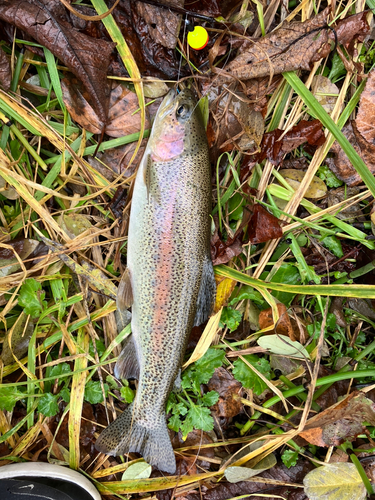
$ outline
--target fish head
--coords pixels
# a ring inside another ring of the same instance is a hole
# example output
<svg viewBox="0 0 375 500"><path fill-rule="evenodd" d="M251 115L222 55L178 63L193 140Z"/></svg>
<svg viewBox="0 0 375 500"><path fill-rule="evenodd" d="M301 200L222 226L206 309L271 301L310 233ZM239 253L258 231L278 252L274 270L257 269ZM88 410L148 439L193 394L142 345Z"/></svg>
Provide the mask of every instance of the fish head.
<svg viewBox="0 0 375 500"><path fill-rule="evenodd" d="M205 133L195 97L191 90L185 89L178 94L173 88L166 96L160 106L156 116L152 131L151 154L155 161L169 161L181 155L185 152L194 150L195 143L198 143L199 134Z"/></svg>

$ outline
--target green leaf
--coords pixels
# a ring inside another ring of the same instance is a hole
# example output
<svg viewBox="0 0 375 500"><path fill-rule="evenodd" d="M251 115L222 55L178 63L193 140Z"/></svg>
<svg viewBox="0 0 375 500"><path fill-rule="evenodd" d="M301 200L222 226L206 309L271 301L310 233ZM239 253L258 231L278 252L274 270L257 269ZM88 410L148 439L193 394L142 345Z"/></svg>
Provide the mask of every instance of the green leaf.
<svg viewBox="0 0 375 500"><path fill-rule="evenodd" d="M271 283L296 284L300 283L301 279L299 271L295 265L284 261L276 272L272 277L270 281ZM277 291L273 293L273 296L288 307L291 303L295 296L295 294L286 293ZM262 273L263 278L264 280L268 273Z"/></svg>
<svg viewBox="0 0 375 500"><path fill-rule="evenodd" d="M256 395L260 395L267 387L266 383L241 359L239 359L234 362L233 375L245 388L252 389ZM253 366L269 380L270 380L270 374L271 370L269 362L264 358L260 358L255 355L244 355L243 357Z"/></svg>
<svg viewBox="0 0 375 500"><path fill-rule="evenodd" d="M85 388L84 399L90 403L93 404L101 403L103 400L103 396L102 389L100 381L94 381L90 380L86 385ZM109 388L108 384L104 383L103 386L104 384L105 395L107 395Z"/></svg>
<svg viewBox="0 0 375 500"><path fill-rule="evenodd" d="M201 398L202 405L207 406L211 406L215 404L216 404L219 399L219 394L215 391L211 391L207 393Z"/></svg>
<svg viewBox="0 0 375 500"><path fill-rule="evenodd" d="M237 329L241 321L242 317L242 313L236 310L229 307L224 307L221 316L220 320L221 326L222 328L225 324L228 327L230 331L233 331Z"/></svg>
<svg viewBox="0 0 375 500"><path fill-rule="evenodd" d="M134 399L135 395L133 390L128 386L122 386L120 390L121 397L128 403L130 404Z"/></svg>
<svg viewBox="0 0 375 500"><path fill-rule="evenodd" d="M261 305L264 304L264 299L261 294L252 287L245 285L243 286L242 286L237 295L230 301L228 305L232 306L243 300L251 300L256 303ZM298 276L299 278L299 274L298 272Z"/></svg>
<svg viewBox="0 0 375 500"><path fill-rule="evenodd" d="M210 412L209 408L201 406L196 405L192 405L188 412L187 419L189 419L194 428L205 431L209 431L213 430L214 422Z"/></svg>
<svg viewBox="0 0 375 500"><path fill-rule="evenodd" d="M328 78L334 83L342 76L346 74L346 69L339 55L335 52L332 58L332 65Z"/></svg>
<svg viewBox="0 0 375 500"><path fill-rule="evenodd" d="M196 372L195 376L197 381L201 384L206 384L210 380L213 375L215 369L221 367L223 363L225 356L225 352L221 349L215 349L211 348L207 350L204 356L194 363L194 367Z"/></svg>
<svg viewBox="0 0 375 500"><path fill-rule="evenodd" d="M59 364L52 366L49 372L48 377L53 377L58 378L63 374L72 373L71 369L68 363L59 363Z"/></svg>
<svg viewBox="0 0 375 500"><path fill-rule="evenodd" d="M243 205L245 204L245 200L240 193L235 193L230 199L228 203L229 218L236 221L242 218L243 212Z"/></svg>
<svg viewBox="0 0 375 500"><path fill-rule="evenodd" d="M321 240L321 243L329 250L338 258L340 258L344 256L344 254L340 240L335 236L327 236Z"/></svg>
<svg viewBox="0 0 375 500"><path fill-rule="evenodd" d="M12 411L17 401L25 397L25 394L21 392L15 387L0 387L0 410Z"/></svg>
<svg viewBox="0 0 375 500"><path fill-rule="evenodd" d="M288 337L280 335L274 334L276 335L266 335L258 339L257 343L262 347L269 350L271 353L276 354L287 356L291 356L303 359L309 359L309 355L306 349L297 341L293 341Z"/></svg>
<svg viewBox="0 0 375 500"><path fill-rule="evenodd" d="M185 420L182 423L180 427L181 429L183 440L185 440L188 434L194 430L194 427L188 415Z"/></svg>
<svg viewBox="0 0 375 500"><path fill-rule="evenodd" d="M70 390L66 387L65 387L60 391L59 396L67 403L71 402L70 401Z"/></svg>
<svg viewBox="0 0 375 500"><path fill-rule="evenodd" d="M138 462L129 466L125 471L122 476L122 481L127 480L142 479L146 479L150 477L152 469L151 465L150 465L146 462Z"/></svg>
<svg viewBox="0 0 375 500"><path fill-rule="evenodd" d="M282 453L281 458L283 462L286 467L290 468L296 465L298 460L298 451L292 450L287 449Z"/></svg>
<svg viewBox="0 0 375 500"><path fill-rule="evenodd" d="M42 289L41 284L33 278L28 278L25 282L20 289L18 302L24 310L25 314L29 314L33 317L38 317L41 313L47 307L47 303L44 299L45 297L45 293Z"/></svg>
<svg viewBox="0 0 375 500"><path fill-rule="evenodd" d="M340 181L336 176L329 168L329 167L325 165L321 165L318 170L317 175L320 178L325 182L328 187L332 187L334 188L339 187L343 185L343 181Z"/></svg>
<svg viewBox="0 0 375 500"><path fill-rule="evenodd" d="M42 396L39 400L37 408L38 408L38 411L47 417L52 417L56 415L58 413L59 409L57 401L59 397L59 395L55 395L51 393L47 393Z"/></svg>
<svg viewBox="0 0 375 500"><path fill-rule="evenodd" d="M170 416L168 423L168 427L178 433L182 424L180 419L178 415L177 414Z"/></svg>

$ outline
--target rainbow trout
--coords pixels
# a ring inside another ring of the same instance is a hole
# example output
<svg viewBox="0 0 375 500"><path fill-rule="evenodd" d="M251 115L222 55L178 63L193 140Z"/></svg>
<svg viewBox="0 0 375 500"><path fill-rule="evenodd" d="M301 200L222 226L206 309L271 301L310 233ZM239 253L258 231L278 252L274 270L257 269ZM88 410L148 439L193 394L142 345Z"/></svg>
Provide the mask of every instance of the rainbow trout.
<svg viewBox="0 0 375 500"><path fill-rule="evenodd" d="M138 378L138 385L135 401L97 438L96 447L101 452L116 456L131 452L139 452L147 462L166 472L175 473L176 463L167 428L165 409L166 401L179 373L187 341L193 325L201 324L211 314L215 293L215 284L209 246L210 236L211 176L206 133L192 91L184 90L178 94L174 91L169 92L159 108L145 153L137 173L132 200L128 239L128 266L119 287L117 304L122 308L132 306L132 333L117 362L115 373L118 378Z"/></svg>

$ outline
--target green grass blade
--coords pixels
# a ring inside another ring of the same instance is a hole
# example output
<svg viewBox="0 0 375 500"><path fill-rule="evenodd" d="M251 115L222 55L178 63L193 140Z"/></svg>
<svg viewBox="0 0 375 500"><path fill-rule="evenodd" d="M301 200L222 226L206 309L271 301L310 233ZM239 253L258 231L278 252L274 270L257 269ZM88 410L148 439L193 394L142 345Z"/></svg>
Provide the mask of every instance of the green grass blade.
<svg viewBox="0 0 375 500"><path fill-rule="evenodd" d="M253 287L259 289L264 288L276 291L298 294L309 295L335 296L361 298L375 298L375 287L372 285L349 285L345 284L339 285L298 285L282 284L270 282L265 282L262 280L256 279L236 270L223 265L219 265L214 268L216 275L230 278L239 282Z"/></svg>
<svg viewBox="0 0 375 500"><path fill-rule="evenodd" d="M354 168L368 188L375 198L375 181L374 177L360 156L341 131L337 124L332 119L308 89L294 72L287 72L282 74L283 76L293 88L305 103L319 119L322 123L332 134L345 152Z"/></svg>

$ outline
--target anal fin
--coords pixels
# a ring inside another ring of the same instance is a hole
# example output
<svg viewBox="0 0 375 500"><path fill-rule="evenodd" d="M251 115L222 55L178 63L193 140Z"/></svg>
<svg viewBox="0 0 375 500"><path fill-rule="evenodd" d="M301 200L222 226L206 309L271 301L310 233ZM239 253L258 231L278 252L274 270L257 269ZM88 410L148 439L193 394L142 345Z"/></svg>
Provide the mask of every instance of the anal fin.
<svg viewBox="0 0 375 500"><path fill-rule="evenodd" d="M140 371L136 348L132 334L127 341L120 354L117 361L114 370L115 377L119 379L127 379L132 378L139 379Z"/></svg>
<svg viewBox="0 0 375 500"><path fill-rule="evenodd" d="M208 319L213 309L215 301L216 291L216 285L213 268L212 262L210 257L207 253L203 266L202 278L198 296L196 314L194 322L194 326L198 326L204 322Z"/></svg>

